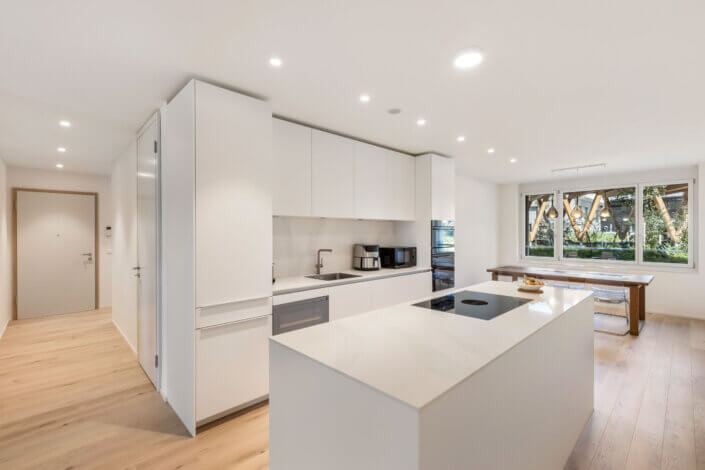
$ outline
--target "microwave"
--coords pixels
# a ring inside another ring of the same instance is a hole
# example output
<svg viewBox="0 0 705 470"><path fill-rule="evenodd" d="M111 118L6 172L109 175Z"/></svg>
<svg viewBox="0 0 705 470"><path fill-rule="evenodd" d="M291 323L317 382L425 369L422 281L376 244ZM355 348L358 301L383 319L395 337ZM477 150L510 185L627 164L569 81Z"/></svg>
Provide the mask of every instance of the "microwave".
<svg viewBox="0 0 705 470"><path fill-rule="evenodd" d="M379 250L380 264L382 268L395 268L393 269L412 267L416 266L416 247L380 247Z"/></svg>

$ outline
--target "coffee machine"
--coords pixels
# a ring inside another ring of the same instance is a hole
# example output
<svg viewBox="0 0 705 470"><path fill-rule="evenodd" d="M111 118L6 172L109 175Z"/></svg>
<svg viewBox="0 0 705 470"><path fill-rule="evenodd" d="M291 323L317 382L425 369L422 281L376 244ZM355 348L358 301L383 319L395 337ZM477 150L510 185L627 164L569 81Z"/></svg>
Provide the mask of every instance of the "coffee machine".
<svg viewBox="0 0 705 470"><path fill-rule="evenodd" d="M367 271L380 270L379 245L355 244L353 248L353 268L357 270Z"/></svg>

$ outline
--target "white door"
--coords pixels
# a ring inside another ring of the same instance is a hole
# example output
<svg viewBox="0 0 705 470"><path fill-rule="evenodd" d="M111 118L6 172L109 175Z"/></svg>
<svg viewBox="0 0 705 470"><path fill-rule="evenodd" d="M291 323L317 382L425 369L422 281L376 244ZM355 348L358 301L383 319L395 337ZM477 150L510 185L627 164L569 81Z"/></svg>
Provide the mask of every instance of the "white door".
<svg viewBox="0 0 705 470"><path fill-rule="evenodd" d="M29 191L18 190L16 204L17 232L17 312L19 319L91 310L96 308L95 217L96 204L95 195Z"/></svg>
<svg viewBox="0 0 705 470"><path fill-rule="evenodd" d="M153 384L157 385L157 303L158 261L157 226L158 184L159 161L158 157L159 135L159 121L155 118L147 126L138 138L137 145L137 255L138 265L135 270L139 279L138 286L138 355L141 366Z"/></svg>

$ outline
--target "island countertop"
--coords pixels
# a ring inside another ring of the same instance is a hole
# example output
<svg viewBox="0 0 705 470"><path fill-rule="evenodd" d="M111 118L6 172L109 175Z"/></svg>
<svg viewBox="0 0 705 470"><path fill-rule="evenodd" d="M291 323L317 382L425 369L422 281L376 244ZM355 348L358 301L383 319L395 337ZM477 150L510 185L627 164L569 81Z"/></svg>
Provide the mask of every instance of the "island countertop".
<svg viewBox="0 0 705 470"><path fill-rule="evenodd" d="M592 295L591 291L545 287L542 294L518 292L514 283L491 281L436 294L414 301L275 336L269 339L416 409L422 408L581 302L590 301ZM533 299L534 300L489 321L414 306L413 303L463 290Z"/></svg>

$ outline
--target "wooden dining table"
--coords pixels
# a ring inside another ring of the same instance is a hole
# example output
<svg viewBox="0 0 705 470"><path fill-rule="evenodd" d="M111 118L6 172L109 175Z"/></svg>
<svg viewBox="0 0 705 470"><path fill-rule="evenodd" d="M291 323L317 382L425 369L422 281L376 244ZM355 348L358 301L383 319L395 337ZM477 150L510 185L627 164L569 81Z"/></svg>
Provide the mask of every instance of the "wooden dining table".
<svg viewBox="0 0 705 470"><path fill-rule="evenodd" d="M521 266L501 266L486 270L492 274L492 280L498 280L500 276L510 276L514 282L521 277L528 276L540 279L587 283L598 285L619 286L629 289L629 333L634 336L639 336L640 326L645 323L645 289L654 279L654 275L644 274L628 274L575 270L559 268L552 268Z"/></svg>

